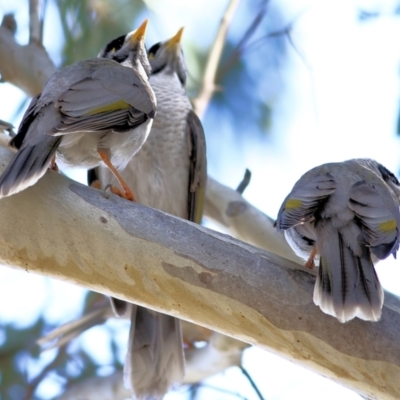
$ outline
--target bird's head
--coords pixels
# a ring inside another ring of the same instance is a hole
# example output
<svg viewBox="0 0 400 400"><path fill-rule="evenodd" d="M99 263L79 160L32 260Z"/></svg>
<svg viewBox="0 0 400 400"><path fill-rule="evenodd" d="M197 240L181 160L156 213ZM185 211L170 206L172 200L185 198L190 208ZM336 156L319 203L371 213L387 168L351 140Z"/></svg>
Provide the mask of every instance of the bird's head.
<svg viewBox="0 0 400 400"><path fill-rule="evenodd" d="M125 35L123 35L111 41L102 49L98 55L99 58L109 58L123 65L136 65L140 64L144 69L148 77L150 75L151 69L144 44L145 36L148 20L146 19L140 26L139 28Z"/></svg>
<svg viewBox="0 0 400 400"><path fill-rule="evenodd" d="M186 67L181 46L181 40L184 28L182 27L173 37L166 41L157 43L150 48L148 52L148 59L149 59L152 71L152 75L162 72L169 74L176 74L183 87L186 83Z"/></svg>

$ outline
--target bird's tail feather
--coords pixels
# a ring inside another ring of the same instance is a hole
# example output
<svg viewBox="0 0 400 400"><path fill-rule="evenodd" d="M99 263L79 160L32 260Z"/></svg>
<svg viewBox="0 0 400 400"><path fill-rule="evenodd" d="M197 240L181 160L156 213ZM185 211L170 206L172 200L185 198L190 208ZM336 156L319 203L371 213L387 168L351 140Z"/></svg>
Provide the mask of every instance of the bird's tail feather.
<svg viewBox="0 0 400 400"><path fill-rule="evenodd" d="M156 312L136 305L132 305L131 324L127 356L124 368L124 375L125 385L131 389L138 400L158 400L163 398L165 394L173 385L182 381L184 376L184 359L182 337L180 321L174 317Z"/></svg>
<svg viewBox="0 0 400 400"><path fill-rule="evenodd" d="M61 140L61 137L46 136L40 143L33 146L26 146L21 148L15 155L3 173L0 178L0 198L8 196L19 192L36 183L45 173L54 155Z"/></svg>
<svg viewBox="0 0 400 400"><path fill-rule="evenodd" d="M340 233L333 235L331 233L328 240L324 241L319 249L320 257L320 265L314 292L314 303L320 307L323 312L337 317L339 321L345 322L355 317L365 320L376 321L380 319L383 300L383 291L378 278L376 274L369 250L364 245L362 248L362 254L359 256L354 254L352 250L347 246Z"/></svg>

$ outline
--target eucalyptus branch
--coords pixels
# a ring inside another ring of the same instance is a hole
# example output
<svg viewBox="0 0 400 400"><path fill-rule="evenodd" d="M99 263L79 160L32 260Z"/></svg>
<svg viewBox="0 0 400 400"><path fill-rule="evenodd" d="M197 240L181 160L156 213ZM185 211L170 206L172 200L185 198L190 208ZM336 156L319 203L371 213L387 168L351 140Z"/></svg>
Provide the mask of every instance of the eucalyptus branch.
<svg viewBox="0 0 400 400"><path fill-rule="evenodd" d="M0 218L0 263L18 269L59 279L204 326L239 340L262 347L338 382L364 395L381 399L400 398L400 343L397 337L400 324L400 299L386 292L381 321L373 323L356 319L344 324L323 313L313 304L312 293L315 282L313 272L278 256L214 231L156 210L111 195L105 198L103 193L72 181L50 170L37 184L16 195L1 199ZM13 156L7 149L0 148L0 174Z"/></svg>
<svg viewBox="0 0 400 400"><path fill-rule="evenodd" d="M39 14L39 0L29 0L29 41L30 45L31 43L42 44L42 25Z"/></svg>
<svg viewBox="0 0 400 400"><path fill-rule="evenodd" d="M215 80L218 67L222 54L227 34L227 32L236 9L239 3L239 0L231 0L229 3L221 22L214 41L208 56L200 90L197 96L192 100L194 109L198 116L201 117L206 109L215 90Z"/></svg>
<svg viewBox="0 0 400 400"><path fill-rule="evenodd" d="M248 41L250 40L260 23L263 19L266 13L267 9L267 5L269 4L269 0L266 0L260 9L253 21L249 26L242 38L236 46L232 53L230 57L221 67L217 78L219 81L239 58L243 51L243 48Z"/></svg>
<svg viewBox="0 0 400 400"><path fill-rule="evenodd" d="M19 44L15 41L13 29L10 29L10 25L7 21L5 16L0 27L0 52L3 56L0 59L0 71L2 80L13 84L21 89L31 96L34 96L41 92L46 81L55 70L54 64L46 51L41 45L35 41L24 46Z"/></svg>

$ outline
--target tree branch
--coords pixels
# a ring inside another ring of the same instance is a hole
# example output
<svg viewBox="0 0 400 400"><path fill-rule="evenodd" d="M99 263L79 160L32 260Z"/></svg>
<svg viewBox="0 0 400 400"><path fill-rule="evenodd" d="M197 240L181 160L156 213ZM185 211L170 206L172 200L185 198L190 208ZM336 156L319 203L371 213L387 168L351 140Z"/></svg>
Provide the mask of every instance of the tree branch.
<svg viewBox="0 0 400 400"><path fill-rule="evenodd" d="M227 236L144 206L126 201L113 195L107 198L100 192L74 182L50 170L36 185L19 194L1 200L0 215L0 263L16 268L56 278L193 322L249 343L261 346L372 398L400 398L400 342L397 337L400 326L400 300L387 293L381 321L374 323L357 320L342 324L335 319L322 313L312 302L314 278L309 272L296 264ZM0 174L10 160L11 152L0 147Z"/></svg>
<svg viewBox="0 0 400 400"><path fill-rule="evenodd" d="M30 96L34 96L41 92L44 85L48 78L55 70L55 66L45 49L39 44L35 42L30 43L24 46L19 45L14 39L13 32L2 23L0 27L0 52L3 56L0 59L0 73L3 81L6 81L18 87L24 91Z"/></svg>
<svg viewBox="0 0 400 400"><path fill-rule="evenodd" d="M32 43L41 44L42 40L41 33L42 35L41 23L39 15L39 0L29 0L29 41L30 45Z"/></svg>
<svg viewBox="0 0 400 400"><path fill-rule="evenodd" d="M123 371L118 371L108 376L94 377L83 380L68 387L65 390L61 395L56 398L59 400L74 400L78 399L91 400L126 400L127 398L131 398L131 394L130 390L126 389L123 384Z"/></svg>
<svg viewBox="0 0 400 400"><path fill-rule="evenodd" d="M303 265L305 262L295 255L290 247L287 243L282 232L277 230L274 226L274 221L244 199L240 193L216 181L212 178L208 176L205 204L205 216L209 219L218 224L236 238Z"/></svg>
<svg viewBox="0 0 400 400"><path fill-rule="evenodd" d="M208 345L202 348L185 349L186 363L186 370L183 384L191 384L200 382L213 375L221 372L232 366L241 366L242 351L250 345L213 331ZM82 398L86 400L97 399L95 400L107 399L122 400L130 396L129 391L124 389L122 371L118 371L106 377L87 379L76 384L71 385L58 399L63 400Z"/></svg>
<svg viewBox="0 0 400 400"><path fill-rule="evenodd" d="M210 51L206 62L206 66L199 93L193 100L193 107L200 119L208 105L211 98L215 90L215 83L216 73L222 53L228 29L236 9L239 3L239 0L230 0L227 8L221 21L217 34Z"/></svg>

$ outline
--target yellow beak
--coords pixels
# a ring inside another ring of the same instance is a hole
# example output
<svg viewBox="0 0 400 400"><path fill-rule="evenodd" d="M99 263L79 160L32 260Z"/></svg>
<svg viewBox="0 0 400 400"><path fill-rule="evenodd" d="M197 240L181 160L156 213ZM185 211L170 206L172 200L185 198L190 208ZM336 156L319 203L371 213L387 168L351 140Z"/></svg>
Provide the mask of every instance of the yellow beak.
<svg viewBox="0 0 400 400"><path fill-rule="evenodd" d="M169 40L168 41L166 47L170 49L176 46L177 45L179 45L181 40L184 29L184 27L183 27L179 29L179 31Z"/></svg>
<svg viewBox="0 0 400 400"><path fill-rule="evenodd" d="M140 26L132 35L129 39L132 44L136 42L143 41L144 41L146 31L149 20L147 18Z"/></svg>

